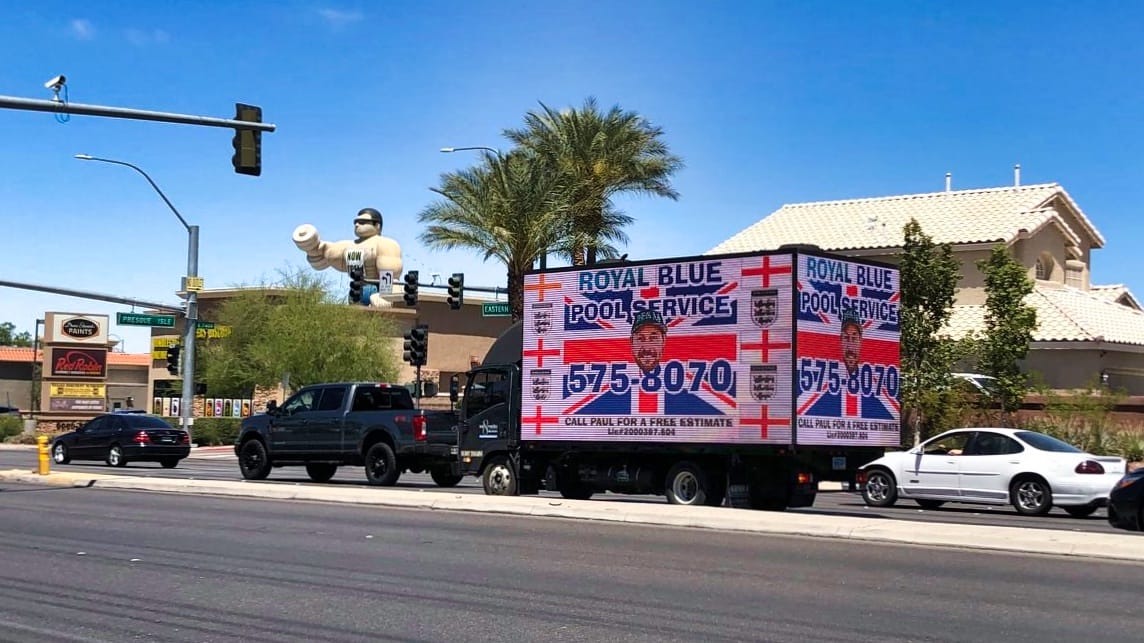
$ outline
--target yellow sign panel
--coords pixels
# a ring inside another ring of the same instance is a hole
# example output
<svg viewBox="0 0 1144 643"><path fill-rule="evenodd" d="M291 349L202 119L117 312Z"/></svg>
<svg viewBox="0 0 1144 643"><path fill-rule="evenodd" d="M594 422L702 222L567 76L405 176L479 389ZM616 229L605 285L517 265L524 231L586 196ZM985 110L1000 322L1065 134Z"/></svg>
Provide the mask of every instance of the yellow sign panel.
<svg viewBox="0 0 1144 643"><path fill-rule="evenodd" d="M166 347L177 345L180 341L178 337L172 336L166 337L154 337L151 339L152 353L152 360L162 360L167 358Z"/></svg>
<svg viewBox="0 0 1144 643"><path fill-rule="evenodd" d="M196 331L196 339L218 339L228 337L232 331L231 327L226 325L219 325L211 329L197 328Z"/></svg>
<svg viewBox="0 0 1144 643"><path fill-rule="evenodd" d="M204 288L204 281L202 277L189 277L185 277L185 290L188 292L201 292Z"/></svg>
<svg viewBox="0 0 1144 643"><path fill-rule="evenodd" d="M50 397L83 398L106 398L106 385L102 384L58 383L50 383Z"/></svg>

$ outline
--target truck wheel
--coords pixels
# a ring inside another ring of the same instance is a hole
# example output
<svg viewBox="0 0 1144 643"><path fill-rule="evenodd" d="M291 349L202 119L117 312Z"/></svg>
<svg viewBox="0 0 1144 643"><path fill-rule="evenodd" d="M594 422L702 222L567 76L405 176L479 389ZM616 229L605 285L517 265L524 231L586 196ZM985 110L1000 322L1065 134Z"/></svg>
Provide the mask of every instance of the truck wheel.
<svg viewBox="0 0 1144 643"><path fill-rule="evenodd" d="M561 473L558 470L555 475L555 481L556 487L563 498L577 500L589 500L593 494L592 489L582 483L575 474Z"/></svg>
<svg viewBox="0 0 1144 643"><path fill-rule="evenodd" d="M517 481L508 458L502 454L493 457L487 465L482 476L483 485L486 495L507 496L517 495Z"/></svg>
<svg viewBox="0 0 1144 643"><path fill-rule="evenodd" d="M463 476L452 473L450 467L437 467L430 470L430 474L433 480L439 487L448 488L455 487L461 481Z"/></svg>
<svg viewBox="0 0 1144 643"><path fill-rule="evenodd" d="M336 473L338 467L334 464L322 463L311 463L306 465L306 471L311 480L318 483L324 483L329 481Z"/></svg>
<svg viewBox="0 0 1144 643"><path fill-rule="evenodd" d="M242 444L238 459L241 473L246 480L261 480L267 477L271 469L271 464L264 445L259 439L251 439Z"/></svg>
<svg viewBox="0 0 1144 643"><path fill-rule="evenodd" d="M368 481L371 485L382 486L393 486L397 481L401 472L397 467L396 457L391 447L383 442L378 442L369 448L366 454L365 472Z"/></svg>
<svg viewBox="0 0 1144 643"><path fill-rule="evenodd" d="M670 504L685 505L703 505L707 504L710 487L706 473L697 465L689 461L679 461L667 473L665 484L665 494Z"/></svg>

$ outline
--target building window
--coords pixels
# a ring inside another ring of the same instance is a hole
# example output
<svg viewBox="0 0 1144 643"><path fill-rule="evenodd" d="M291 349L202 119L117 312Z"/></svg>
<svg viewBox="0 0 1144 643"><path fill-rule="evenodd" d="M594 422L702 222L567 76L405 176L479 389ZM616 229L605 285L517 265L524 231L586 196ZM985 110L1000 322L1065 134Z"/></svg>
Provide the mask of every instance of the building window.
<svg viewBox="0 0 1144 643"><path fill-rule="evenodd" d="M1043 255L1037 259L1035 266L1035 278L1038 280L1049 280L1051 273L1051 260Z"/></svg>

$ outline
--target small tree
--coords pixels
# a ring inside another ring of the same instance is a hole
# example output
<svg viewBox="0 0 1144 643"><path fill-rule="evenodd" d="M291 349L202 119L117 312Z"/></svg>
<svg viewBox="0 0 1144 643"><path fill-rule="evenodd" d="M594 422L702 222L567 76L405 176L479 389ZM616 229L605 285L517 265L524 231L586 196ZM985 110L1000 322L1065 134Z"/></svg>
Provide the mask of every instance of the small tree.
<svg viewBox="0 0 1144 643"><path fill-rule="evenodd" d="M959 358L958 343L938 335L950 318L960 274L960 263L954 256L950 244L935 244L914 218L904 228L904 242L900 265L901 306L900 311L901 327L902 399L909 423L913 428L915 445L923 438L923 427L932 428L945 425L939 418L952 408L949 399L951 366Z"/></svg>
<svg viewBox="0 0 1144 643"><path fill-rule="evenodd" d="M305 268L282 273L280 283L249 290L223 304L217 314L217 321L231 328L229 336L208 341L201 352L204 377L209 389L221 392L249 391L255 386L275 386L288 374L290 384L295 387L324 382L347 381L395 381L398 373L396 349L391 340L395 335L395 324L376 310L344 303L344 297L334 294L324 277Z"/></svg>
<svg viewBox="0 0 1144 643"><path fill-rule="evenodd" d="M997 378L998 400L1005 415L1010 415L1018 411L1029 388L1027 380L1021 373L1018 362L1026 357L1037 322L1035 309L1025 302L1025 298L1033 292L1033 282L1029 279L1026 268L1014 259L1006 246L999 244L993 248L990 257L977 263L984 275L986 294L986 333L980 342L980 364L987 374Z"/></svg>
<svg viewBox="0 0 1144 643"><path fill-rule="evenodd" d="M25 347L31 347L33 344L30 332L15 333L15 324L9 322L0 323L0 346Z"/></svg>

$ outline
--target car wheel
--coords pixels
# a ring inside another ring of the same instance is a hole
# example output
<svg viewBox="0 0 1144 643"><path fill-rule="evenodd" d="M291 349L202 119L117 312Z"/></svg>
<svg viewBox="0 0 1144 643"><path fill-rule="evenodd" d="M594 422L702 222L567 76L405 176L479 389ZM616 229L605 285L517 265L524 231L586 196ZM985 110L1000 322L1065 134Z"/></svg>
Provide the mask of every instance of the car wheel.
<svg viewBox="0 0 1144 643"><path fill-rule="evenodd" d="M517 479L510 462L506 456L499 455L493 457L486 466L482 476L482 482L486 495L505 496L512 496L517 495Z"/></svg>
<svg viewBox="0 0 1144 643"><path fill-rule="evenodd" d="M866 483L862 488L862 497L867 505L877 507L889 507L894 505L897 499L896 482L893 475L888 471L883 469L874 469L867 472Z"/></svg>
<svg viewBox="0 0 1144 643"><path fill-rule="evenodd" d="M160 460L161 467L169 469L174 468L179 464L180 458L174 457L168 457Z"/></svg>
<svg viewBox="0 0 1144 643"><path fill-rule="evenodd" d="M71 459L66 445L62 443L58 443L53 447L52 454L54 462L58 464L68 464Z"/></svg>
<svg viewBox="0 0 1144 643"><path fill-rule="evenodd" d="M313 482L322 483L328 482L336 473L338 466L334 464L322 463L311 463L306 465L306 471L308 475Z"/></svg>
<svg viewBox="0 0 1144 643"><path fill-rule="evenodd" d="M1030 476L1025 476L1015 480L1012 484L1010 490L1010 500L1015 509L1023 515L1043 515L1049 512L1053 506L1051 489L1046 481L1038 477Z"/></svg>
<svg viewBox="0 0 1144 643"><path fill-rule="evenodd" d="M667 473L665 481L665 496L670 504L685 505L706 505L708 500L709 486L706 474L701 468L689 461L682 461L676 463Z"/></svg>
<svg viewBox="0 0 1144 643"><path fill-rule="evenodd" d="M248 480L263 480L269 475L271 468L271 463L264 445L259 439L250 439L241 445L238 458L241 475Z"/></svg>
<svg viewBox="0 0 1144 643"><path fill-rule="evenodd" d="M932 510L937 509L944 505L945 501L934 500L924 499L918 499L914 501L923 509Z"/></svg>
<svg viewBox="0 0 1144 643"><path fill-rule="evenodd" d="M366 454L365 474L369 483L378 486L393 486L397 481L401 473L397 466L396 457L391 447L382 441L370 447Z"/></svg>
<svg viewBox="0 0 1144 643"><path fill-rule="evenodd" d="M123 454L122 449L118 444L113 444L109 449L106 459L107 465L114 467L126 467L127 461Z"/></svg>
<svg viewBox="0 0 1144 643"><path fill-rule="evenodd" d="M450 467L437 467L430 470L430 475L433 480L439 487L448 488L455 487L461 481L463 476L452 473Z"/></svg>
<svg viewBox="0 0 1144 643"><path fill-rule="evenodd" d="M1065 511L1071 516L1075 518L1085 518L1091 516L1097 509L1097 507L1089 505L1085 505L1083 506L1076 506L1064 507Z"/></svg>

